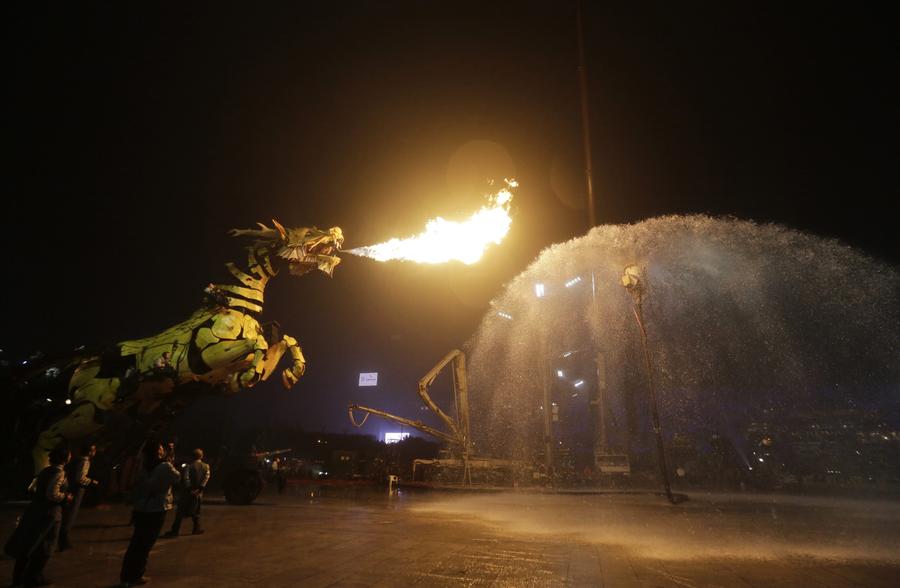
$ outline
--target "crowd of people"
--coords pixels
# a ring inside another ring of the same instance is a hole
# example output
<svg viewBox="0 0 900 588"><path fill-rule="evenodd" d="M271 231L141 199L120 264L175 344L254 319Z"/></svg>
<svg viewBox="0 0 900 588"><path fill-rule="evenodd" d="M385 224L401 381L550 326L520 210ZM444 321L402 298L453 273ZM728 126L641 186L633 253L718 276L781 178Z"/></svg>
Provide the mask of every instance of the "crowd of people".
<svg viewBox="0 0 900 588"><path fill-rule="evenodd" d="M175 508L175 519L169 531L161 536L169 539L178 537L183 519L190 516L193 524L191 534L202 535L201 514L203 495L211 474L210 467L203 460L203 449L193 450L193 461L183 465L180 471L175 466L175 445L152 440L143 444L131 497L133 533L123 559L120 575L121 586L125 588L146 584L149 580L145 575L149 554L163 529L167 512ZM49 585L50 581L42 573L54 550L61 552L73 548L70 532L76 520L86 490L99 482L89 478L91 458L96 454L96 446L89 444L80 448L78 457L72 461L69 449L63 446L53 449L49 455L50 464L37 475L31 487L31 500L4 548L6 554L15 559L12 585L28 588Z"/></svg>

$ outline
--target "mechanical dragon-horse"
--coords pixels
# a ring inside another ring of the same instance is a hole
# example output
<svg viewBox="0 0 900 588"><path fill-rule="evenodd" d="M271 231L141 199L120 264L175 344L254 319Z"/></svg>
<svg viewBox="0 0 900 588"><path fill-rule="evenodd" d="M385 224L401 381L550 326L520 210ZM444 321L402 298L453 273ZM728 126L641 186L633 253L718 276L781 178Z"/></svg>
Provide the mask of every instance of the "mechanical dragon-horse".
<svg viewBox="0 0 900 588"><path fill-rule="evenodd" d="M253 238L248 248L247 267L243 269L231 261L225 265L237 283L211 284L205 288L203 305L186 320L148 338L122 341L98 353L85 353L67 360L55 368L54 376L67 379L66 412L41 425L32 454L35 473L47 465L49 451L57 445L100 436L117 415L127 414L138 420L151 421L157 417L161 406L180 408L199 392L233 393L269 378L285 354L290 356L290 365L281 372L282 383L289 389L305 371L305 359L296 339L288 335L278 335L275 328L266 333L258 318L262 312L266 284L286 265L291 274L300 276L318 269L330 277L341 260L336 256L343 244L342 229L286 228L274 220L272 229L259 222L259 229L232 229L231 236Z"/></svg>

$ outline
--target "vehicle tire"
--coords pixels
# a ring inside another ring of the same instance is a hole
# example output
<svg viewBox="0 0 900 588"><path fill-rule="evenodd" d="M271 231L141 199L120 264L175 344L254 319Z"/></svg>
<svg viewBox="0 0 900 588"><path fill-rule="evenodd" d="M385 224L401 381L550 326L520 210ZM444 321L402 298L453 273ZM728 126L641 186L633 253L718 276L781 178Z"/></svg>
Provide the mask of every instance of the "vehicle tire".
<svg viewBox="0 0 900 588"><path fill-rule="evenodd" d="M259 472L251 470L237 470L229 474L224 483L223 488L226 501L230 504L237 505L247 505L253 502L259 495L262 491L264 484Z"/></svg>

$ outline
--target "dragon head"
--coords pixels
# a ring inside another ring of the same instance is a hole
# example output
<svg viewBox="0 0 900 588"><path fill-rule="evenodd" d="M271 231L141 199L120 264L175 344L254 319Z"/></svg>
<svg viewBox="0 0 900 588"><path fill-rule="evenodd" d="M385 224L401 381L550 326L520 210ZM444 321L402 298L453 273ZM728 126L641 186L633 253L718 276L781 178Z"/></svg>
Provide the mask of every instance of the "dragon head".
<svg viewBox="0 0 900 588"><path fill-rule="evenodd" d="M270 228L261 223L257 223L261 229L232 229L229 233L233 236L249 235L257 238L256 245L267 247L279 258L287 263L292 274L300 276L317 269L331 277L334 269L342 260L334 254L340 251L344 240L342 230L338 227L333 227L327 230L321 230L315 227L286 228L273 219L274 228Z"/></svg>

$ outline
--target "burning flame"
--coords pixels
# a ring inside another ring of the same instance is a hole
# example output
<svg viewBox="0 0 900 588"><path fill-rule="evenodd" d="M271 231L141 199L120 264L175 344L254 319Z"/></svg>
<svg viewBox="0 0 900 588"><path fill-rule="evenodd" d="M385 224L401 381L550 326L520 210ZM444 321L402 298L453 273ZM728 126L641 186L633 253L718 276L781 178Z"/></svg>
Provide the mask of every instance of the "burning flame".
<svg viewBox="0 0 900 588"><path fill-rule="evenodd" d="M499 244L508 232L512 221L509 211L513 195L511 191L519 185L515 180L505 180L506 186L496 194L489 197L489 205L484 206L466 220L457 222L438 217L427 222L425 231L419 235L402 239L394 238L386 242L345 251L345 253L372 258L378 261L401 260L414 261L420 263L442 263L450 261L460 261L465 264L473 264L480 260L484 251L491 243Z"/></svg>

